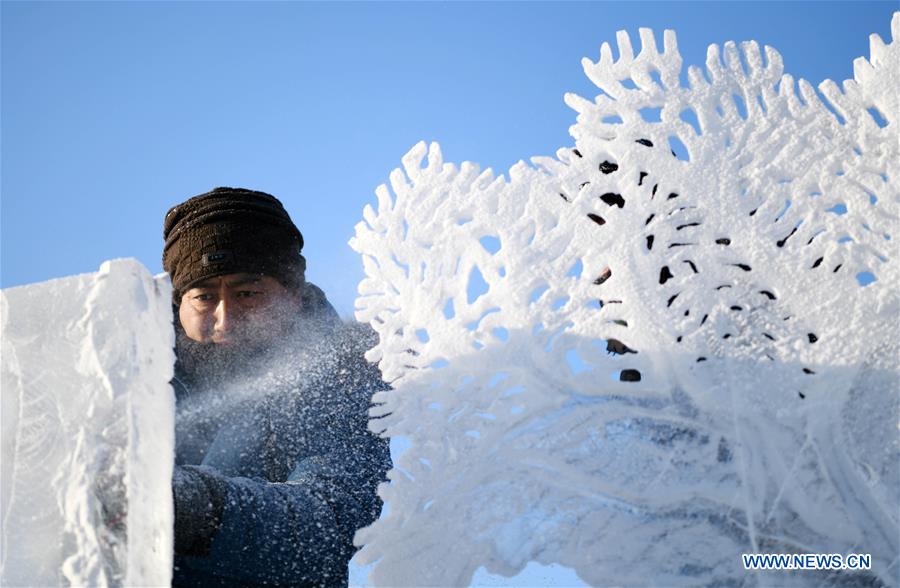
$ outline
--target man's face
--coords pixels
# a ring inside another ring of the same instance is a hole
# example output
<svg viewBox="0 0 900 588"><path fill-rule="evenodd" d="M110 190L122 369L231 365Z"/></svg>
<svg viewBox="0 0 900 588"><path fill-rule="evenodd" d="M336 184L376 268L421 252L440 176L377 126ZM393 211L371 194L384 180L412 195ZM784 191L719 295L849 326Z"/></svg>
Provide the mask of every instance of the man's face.
<svg viewBox="0 0 900 588"><path fill-rule="evenodd" d="M254 351L273 343L285 333L300 309L300 296L288 290L276 279L262 274L236 273L211 278L196 284L183 294L179 308L179 318L186 336L194 341L232 347L238 350Z"/></svg>

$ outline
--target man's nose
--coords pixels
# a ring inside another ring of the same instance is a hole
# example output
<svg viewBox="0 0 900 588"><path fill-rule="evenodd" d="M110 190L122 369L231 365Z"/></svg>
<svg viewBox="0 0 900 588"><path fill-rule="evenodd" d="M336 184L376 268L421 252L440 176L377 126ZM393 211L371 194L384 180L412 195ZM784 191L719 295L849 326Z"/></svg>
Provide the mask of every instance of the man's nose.
<svg viewBox="0 0 900 588"><path fill-rule="evenodd" d="M214 327L215 332L222 333L227 333L231 331L235 320L236 306L234 302L225 297L221 297L215 308L214 315L215 320Z"/></svg>

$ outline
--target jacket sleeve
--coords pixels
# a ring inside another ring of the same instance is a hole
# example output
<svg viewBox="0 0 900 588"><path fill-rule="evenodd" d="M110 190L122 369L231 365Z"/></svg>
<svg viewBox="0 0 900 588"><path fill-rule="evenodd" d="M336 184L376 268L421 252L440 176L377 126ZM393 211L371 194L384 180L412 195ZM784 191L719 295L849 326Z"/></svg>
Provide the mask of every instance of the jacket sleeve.
<svg viewBox="0 0 900 588"><path fill-rule="evenodd" d="M194 585L193 578L202 578L196 585L342 586L347 584L347 562L354 552L352 538L357 529L371 524L378 516L381 506L375 489L390 467L388 441L367 432L364 419L340 423L336 422L320 428L313 446L319 449L299 458L293 470L284 482L271 482L259 477L227 476L212 467L197 468L206 476L215 476L215 480L205 486L220 489L224 497L218 529L211 538L206 556L176 556L175 585Z"/></svg>

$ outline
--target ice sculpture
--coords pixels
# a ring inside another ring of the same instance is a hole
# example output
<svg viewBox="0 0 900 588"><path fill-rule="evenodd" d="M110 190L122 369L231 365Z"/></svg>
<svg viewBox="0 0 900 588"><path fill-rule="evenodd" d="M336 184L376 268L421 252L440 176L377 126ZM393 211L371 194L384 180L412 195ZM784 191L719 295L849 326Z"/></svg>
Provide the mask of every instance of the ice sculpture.
<svg viewBox="0 0 900 588"><path fill-rule="evenodd" d="M389 506L388 515L358 534L360 564L375 562L370 578L380 585L466 585L477 568L512 576L528 562L562 563L593 585L841 584L873 579L898 585L900 466L898 439L898 229L900 16L894 15L889 45L873 34L870 57L854 62L854 80L813 86L784 73L779 53L752 42L709 47L705 69L690 67L683 85L675 34L666 30L661 53L650 30L640 30L642 49L636 56L626 33L618 33L618 60L604 43L597 63L584 60L585 72L601 91L594 101L567 95L579 118L571 130L576 146L512 167L508 181L470 163L445 164L437 145L416 145L377 193L378 210L367 207L351 244L362 256L367 276L360 285L356 318L374 325L381 339L369 354L396 389L379 395L378 428L411 441L380 491ZM753 552L870 553L870 572L745 572L739 554Z"/></svg>
<svg viewBox="0 0 900 588"><path fill-rule="evenodd" d="M174 398L169 384L174 363L170 287L167 276L156 280L135 260L105 262L100 271L1 291L2 319L2 546L1 584L5 586L105 586L110 585L161 586L170 584L172 557L172 501L170 484L174 451Z"/></svg>

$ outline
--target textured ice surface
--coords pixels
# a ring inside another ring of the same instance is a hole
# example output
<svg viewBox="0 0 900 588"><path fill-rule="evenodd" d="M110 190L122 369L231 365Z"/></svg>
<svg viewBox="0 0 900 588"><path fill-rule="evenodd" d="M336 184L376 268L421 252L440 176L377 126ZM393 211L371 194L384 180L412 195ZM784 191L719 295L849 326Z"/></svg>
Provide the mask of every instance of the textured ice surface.
<svg viewBox="0 0 900 588"><path fill-rule="evenodd" d="M155 279L135 260L106 261L98 272L0 291L2 318L2 539L0 582L3 586L104 585L162 586L170 583L172 554L172 504L170 484L174 447L174 399L169 385L174 361L169 279Z"/></svg>
<svg viewBox="0 0 900 588"><path fill-rule="evenodd" d="M377 193L378 208L366 207L351 244L362 256L367 276L360 285L356 317L375 326L381 341L369 352L395 390L380 394L379 426L411 443L380 490L388 514L358 534L360 564L374 563L371 579L381 585L466 585L481 565L494 574L515 575L530 561L569 566L590 584L665 585L693 584L836 585L873 580L860 573L749 573L740 564L741 552L871 553L873 576L898 585L900 466L898 442L898 269L900 16L894 15L890 44L872 35L870 57L854 62L854 80L813 86L784 73L780 54L753 42L710 47L705 68L683 69L673 32L666 31L661 53L650 31L641 29L637 56L626 33L618 34L618 60L604 43L598 62L584 61L585 72L601 91L593 102L570 94L565 101L578 112L574 147L512 167L506 180L469 163L444 164L438 145L416 145Z"/></svg>

